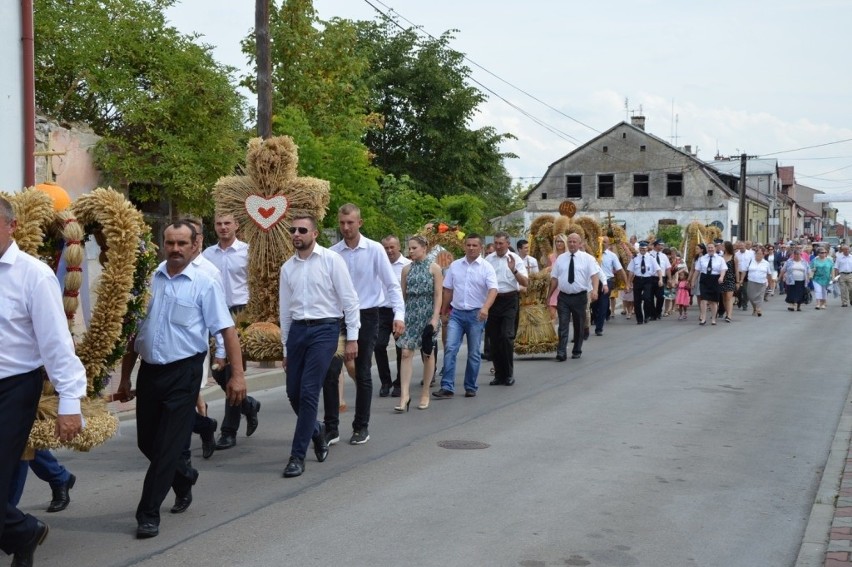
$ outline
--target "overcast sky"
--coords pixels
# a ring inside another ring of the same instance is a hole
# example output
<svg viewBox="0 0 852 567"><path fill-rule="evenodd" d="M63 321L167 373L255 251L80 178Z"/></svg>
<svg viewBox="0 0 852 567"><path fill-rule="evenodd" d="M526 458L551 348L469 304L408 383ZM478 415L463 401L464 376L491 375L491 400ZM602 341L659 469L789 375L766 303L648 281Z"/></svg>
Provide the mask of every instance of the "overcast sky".
<svg viewBox="0 0 852 567"><path fill-rule="evenodd" d="M520 156L506 164L511 176L530 184L543 177L548 165L627 117L641 109L649 132L679 146L690 144L703 160L743 153L777 158L781 165L794 165L798 183L852 199L852 33L852 3L848 0L802 0L686 2L671 0L612 0L605 2L565 0L528 0L521 2L467 0L313 0L320 18L374 19L381 16L371 5L384 12L395 11L404 26L416 25L432 36L456 29L453 47L468 56L473 78L491 91L473 126L489 125L518 137L503 148ZM238 43L254 27L254 0L184 0L167 13L172 23L182 31L201 33L219 61L248 71ZM852 203L835 202L841 216L852 222ZM789 152L818 144L823 147Z"/></svg>

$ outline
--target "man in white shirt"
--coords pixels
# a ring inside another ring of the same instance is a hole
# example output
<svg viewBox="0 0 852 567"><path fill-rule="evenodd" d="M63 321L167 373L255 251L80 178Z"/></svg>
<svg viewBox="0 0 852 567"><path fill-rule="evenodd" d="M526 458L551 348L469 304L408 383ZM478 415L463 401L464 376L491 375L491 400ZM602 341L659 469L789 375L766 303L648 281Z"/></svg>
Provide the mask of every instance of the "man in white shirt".
<svg viewBox="0 0 852 567"><path fill-rule="evenodd" d="M479 235L472 233L465 238L465 257L454 261L448 269L443 283L442 310L442 319L448 327L442 376L441 387L433 396L438 399L450 399L454 397L456 360L463 337L467 335L468 357L464 377L465 397L475 397L478 389L477 380L481 359L480 346L485 322L497 294L497 281L494 269L481 255L483 241Z"/></svg>
<svg viewBox="0 0 852 567"><path fill-rule="evenodd" d="M529 282L526 267L522 258L509 250L509 236L507 232L499 231L494 234L495 251L484 259L494 268L498 287L496 297L489 311L485 332L489 339L495 377L489 384L510 386L514 384L513 371L514 344L519 306L519 292L521 286L527 286Z"/></svg>
<svg viewBox="0 0 852 567"><path fill-rule="evenodd" d="M842 244L836 256L833 271L839 287L841 299L841 307L845 307L849 306L850 300L850 291L852 291L852 257L847 244Z"/></svg>
<svg viewBox="0 0 852 567"><path fill-rule="evenodd" d="M558 287L559 291L557 306L559 321L559 339L556 360L563 361L567 359L567 346L570 332L569 327L573 324L574 338L572 352L572 360L581 358L584 336L584 327L588 303L597 300L600 281L598 273L600 268L595 258L580 249L582 238L576 233L571 233L567 240L567 251L558 257L553 267L548 295L549 298Z"/></svg>
<svg viewBox="0 0 852 567"><path fill-rule="evenodd" d="M379 318L378 337L374 352L381 385L379 395L381 397L399 397L400 393L399 371L401 358L401 349L396 346L396 378L392 381L387 351L393 329L394 311L392 306L387 299L388 294L386 292L386 302L379 310ZM402 255L399 239L394 235L387 235L381 242L393 269L397 281L400 281L403 268L412 261Z"/></svg>
<svg viewBox="0 0 852 567"><path fill-rule="evenodd" d="M304 461L309 442L313 441L315 456L322 463L328 454L325 426L317 421L318 400L328 369L338 345L341 314L345 315L346 337L344 356L346 360L355 360L359 349L358 339L360 322L358 297L345 263L341 257L315 243L318 232L316 219L308 215L295 215L290 228L296 253L282 265L280 272L279 305L281 335L284 352L283 365L286 371L287 396L297 417L289 461L283 473L284 478L296 477L304 473Z"/></svg>
<svg viewBox="0 0 852 567"><path fill-rule="evenodd" d="M239 227L232 214L216 214L215 219L215 228L219 242L205 249L203 255L217 267L220 271L227 304L233 315L243 310L248 301L248 244L236 238L236 232Z"/></svg>
<svg viewBox="0 0 852 567"><path fill-rule="evenodd" d="M744 279L748 272L749 266L754 260L754 252L751 248L752 244L750 241L736 241L735 246L734 260L739 272ZM748 303L745 291L745 284L737 290L737 296L738 306L745 311L748 307Z"/></svg>
<svg viewBox="0 0 852 567"><path fill-rule="evenodd" d="M360 326L358 342L358 355L355 359L356 377L356 407L350 444L357 445L365 444L370 438L368 429L373 388L371 374L371 364L378 333L379 307L385 304L386 296L394 311L393 333L396 338L404 331L404 320L405 310L399 280L395 275L386 253L380 244L360 234L360 228L363 223L358 207L348 202L338 210L338 223L343 239L329 248L343 257L356 290L360 306Z"/></svg>
<svg viewBox="0 0 852 567"><path fill-rule="evenodd" d="M528 276L529 276L539 273L539 265L537 260L533 257L529 255L529 242L523 238L517 241L517 248L518 254L523 261L527 271Z"/></svg>
<svg viewBox="0 0 852 567"><path fill-rule="evenodd" d="M223 288L227 305L233 316L243 311L248 301L248 244L237 239L236 232L239 226L231 214L216 214L215 219L215 228L219 243L205 248L201 256L218 270L220 282ZM226 450L236 446L236 435L241 423L241 416L246 415L246 437L252 436L259 424L258 415L261 405L258 400L247 395L245 399L239 406L226 405L219 437L215 444L215 450ZM221 338L218 338L213 368L213 378L224 391L233 372L225 358ZM199 266L200 259L196 258L193 263Z"/></svg>
<svg viewBox="0 0 852 567"><path fill-rule="evenodd" d="M622 265L617 255L610 250L610 240L605 235L602 239L602 253L600 265L603 273L603 278L599 286L598 300L591 304L592 318L595 324L595 336L602 336L605 322L608 319L610 307L610 293L616 284L616 280L619 275L626 284L627 278Z"/></svg>
<svg viewBox="0 0 852 567"><path fill-rule="evenodd" d="M662 271L656 261L648 252L648 241L639 241L639 252L632 260L627 268L628 276L627 290L634 289L634 302L637 324L646 324L654 314L654 305L651 293L652 284L656 280L661 287L663 275Z"/></svg>
<svg viewBox="0 0 852 567"><path fill-rule="evenodd" d="M9 201L0 196L0 283L0 370L0 494L10 495L12 477L22 455L35 419L43 383L43 367L58 394L57 436L64 442L71 441L82 429L80 401L86 394L87 383L84 367L75 353L64 310L58 281L48 266L21 251L12 236L17 227L16 215ZM5 553L14 555L13 565L32 565L35 550L45 539L49 529L45 523L3 501L0 505L0 547Z"/></svg>
<svg viewBox="0 0 852 567"><path fill-rule="evenodd" d="M652 292L654 299L654 310L653 315L650 320L658 320L662 318L664 303L664 292L667 285L671 268L671 263L664 251L665 244L662 240L656 239L653 244L653 251L649 253L655 260L659 266L663 274L662 283L658 285L659 280L655 280L652 284Z"/></svg>

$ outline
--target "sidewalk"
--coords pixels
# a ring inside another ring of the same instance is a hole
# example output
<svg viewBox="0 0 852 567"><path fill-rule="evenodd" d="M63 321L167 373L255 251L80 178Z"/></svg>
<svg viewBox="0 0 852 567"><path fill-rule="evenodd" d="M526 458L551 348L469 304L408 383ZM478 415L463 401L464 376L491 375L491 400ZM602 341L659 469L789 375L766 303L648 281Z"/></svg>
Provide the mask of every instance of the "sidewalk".
<svg viewBox="0 0 852 567"><path fill-rule="evenodd" d="M273 367L264 366L257 362L248 362L245 374L249 393L284 385L284 372L279 362ZM117 414L120 420L135 419L135 413L136 399L124 403L111 401L108 405L109 410ZM224 393L218 385L206 387L202 384L201 395L207 402L224 398ZM118 388L120 376L118 370L113 373L109 383L104 390L106 396L115 393ZM138 368L138 363L132 374L132 382L135 388L136 373Z"/></svg>
<svg viewBox="0 0 852 567"><path fill-rule="evenodd" d="M829 454L806 529L795 567L852 567L852 458L850 454L852 439L852 391L847 398Z"/></svg>

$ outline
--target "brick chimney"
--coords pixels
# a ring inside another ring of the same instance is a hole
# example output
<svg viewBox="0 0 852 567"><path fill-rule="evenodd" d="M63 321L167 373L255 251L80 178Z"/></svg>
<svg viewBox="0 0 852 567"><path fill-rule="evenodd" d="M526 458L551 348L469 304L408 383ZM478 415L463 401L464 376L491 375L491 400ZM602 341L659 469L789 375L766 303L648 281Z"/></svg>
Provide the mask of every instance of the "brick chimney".
<svg viewBox="0 0 852 567"><path fill-rule="evenodd" d="M644 131L645 129L645 116L631 116L631 124L636 127Z"/></svg>

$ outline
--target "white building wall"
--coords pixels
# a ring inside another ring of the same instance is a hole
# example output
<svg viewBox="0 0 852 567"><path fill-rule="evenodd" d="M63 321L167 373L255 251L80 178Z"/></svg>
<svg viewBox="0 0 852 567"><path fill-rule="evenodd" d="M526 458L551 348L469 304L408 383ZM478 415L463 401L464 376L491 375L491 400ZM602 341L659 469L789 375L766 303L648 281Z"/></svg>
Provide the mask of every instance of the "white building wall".
<svg viewBox="0 0 852 567"><path fill-rule="evenodd" d="M23 70L21 36L21 1L5 1L0 3L0 190L8 192L16 192L21 190L24 184L23 103Z"/></svg>

